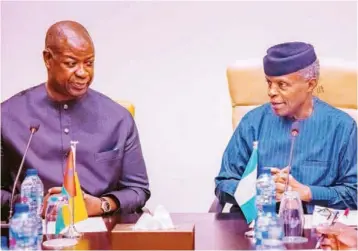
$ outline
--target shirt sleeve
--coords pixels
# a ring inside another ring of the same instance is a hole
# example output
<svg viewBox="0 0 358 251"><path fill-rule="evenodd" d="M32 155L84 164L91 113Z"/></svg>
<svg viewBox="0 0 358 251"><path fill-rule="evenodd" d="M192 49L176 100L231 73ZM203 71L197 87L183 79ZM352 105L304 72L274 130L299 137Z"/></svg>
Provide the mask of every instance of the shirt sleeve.
<svg viewBox="0 0 358 251"><path fill-rule="evenodd" d="M9 203L11 195L11 185L12 181L9 170L9 164L6 160L6 156L5 152L6 152L5 148L5 144L3 142L3 138L2 136L1 143L1 203L2 207Z"/></svg>
<svg viewBox="0 0 358 251"><path fill-rule="evenodd" d="M340 209L348 208L357 210L357 126L354 121L349 134L347 134L346 141L347 142L341 151L340 158L340 165L338 168L338 172L339 174L334 185L329 187L319 186L309 186L311 190L312 198L311 204L315 204Z"/></svg>
<svg viewBox="0 0 358 251"><path fill-rule="evenodd" d="M119 207L118 211L126 213L132 213L143 207L150 196L148 176L145 163L142 152L138 131L133 119L131 116L129 124L129 131L125 145L122 167L122 174L118 182L118 189L110 192L102 196L109 196L116 199Z"/></svg>
<svg viewBox="0 0 358 251"><path fill-rule="evenodd" d="M228 203L232 204L237 205L234 195L238 184L241 179L242 175L249 160L252 149L253 133L251 132L248 118L245 116L241 121L239 125L236 129L229 142L224 152L220 171L218 175L215 179L215 193L221 203Z"/></svg>
<svg viewBox="0 0 358 251"><path fill-rule="evenodd" d="M3 141L4 139L5 138L1 137L1 220L7 220L7 219L9 215L10 208L11 192L13 185L13 180L11 177L10 173L11 163L9 163L9 155L5 145ZM19 195L18 190L17 190L14 197L14 202L15 202L19 199Z"/></svg>

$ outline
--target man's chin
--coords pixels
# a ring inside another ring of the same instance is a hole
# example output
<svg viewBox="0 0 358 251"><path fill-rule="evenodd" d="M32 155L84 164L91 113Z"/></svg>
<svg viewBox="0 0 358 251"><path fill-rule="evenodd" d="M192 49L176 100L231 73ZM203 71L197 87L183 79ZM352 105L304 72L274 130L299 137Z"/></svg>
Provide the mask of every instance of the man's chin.
<svg viewBox="0 0 358 251"><path fill-rule="evenodd" d="M77 89L71 88L68 92L72 97L77 98L81 97L87 93L88 89L88 87L87 87L83 89L78 90L80 89Z"/></svg>
<svg viewBox="0 0 358 251"><path fill-rule="evenodd" d="M278 116L283 117L288 115L288 112L280 109L273 109L272 107L273 112Z"/></svg>

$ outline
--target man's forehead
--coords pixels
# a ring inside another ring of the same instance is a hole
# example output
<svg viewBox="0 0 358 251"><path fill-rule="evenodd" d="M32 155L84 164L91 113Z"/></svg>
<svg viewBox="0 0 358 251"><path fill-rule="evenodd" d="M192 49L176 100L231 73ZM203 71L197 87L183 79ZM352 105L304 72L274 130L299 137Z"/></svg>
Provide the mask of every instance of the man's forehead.
<svg viewBox="0 0 358 251"><path fill-rule="evenodd" d="M62 27L61 37L70 44L76 44L76 45L92 43L92 41L90 37L87 32L81 31L66 27L64 27L63 29Z"/></svg>
<svg viewBox="0 0 358 251"><path fill-rule="evenodd" d="M94 51L93 44L89 41L79 38L73 38L71 39L67 39L66 44L64 44L65 49L67 50L79 52L86 52L90 53Z"/></svg>
<svg viewBox="0 0 358 251"><path fill-rule="evenodd" d="M81 56L90 57L94 55L94 48L92 42L85 39L83 39L79 37L73 37L69 38L63 38L59 40L56 44L54 49L56 53L61 55L62 56Z"/></svg>
<svg viewBox="0 0 358 251"><path fill-rule="evenodd" d="M278 81L292 82L300 80L300 74L297 72L293 72L295 73L292 73L280 76L271 76L265 75L265 77L266 79L271 81L272 82L280 82Z"/></svg>
<svg viewBox="0 0 358 251"><path fill-rule="evenodd" d="M94 50L90 47L86 49L87 48L82 48L67 46L68 47L63 47L62 50L58 51L58 55L61 57L78 58L83 58L87 59L92 58L95 56Z"/></svg>

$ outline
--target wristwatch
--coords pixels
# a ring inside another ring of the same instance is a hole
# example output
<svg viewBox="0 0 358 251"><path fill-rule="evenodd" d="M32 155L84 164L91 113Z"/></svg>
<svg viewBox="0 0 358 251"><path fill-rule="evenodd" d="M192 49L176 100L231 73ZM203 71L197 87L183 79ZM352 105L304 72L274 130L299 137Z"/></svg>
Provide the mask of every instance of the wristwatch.
<svg viewBox="0 0 358 251"><path fill-rule="evenodd" d="M104 214L105 213L109 213L111 211L111 207L109 201L106 199L102 197L100 198L101 202L101 208Z"/></svg>

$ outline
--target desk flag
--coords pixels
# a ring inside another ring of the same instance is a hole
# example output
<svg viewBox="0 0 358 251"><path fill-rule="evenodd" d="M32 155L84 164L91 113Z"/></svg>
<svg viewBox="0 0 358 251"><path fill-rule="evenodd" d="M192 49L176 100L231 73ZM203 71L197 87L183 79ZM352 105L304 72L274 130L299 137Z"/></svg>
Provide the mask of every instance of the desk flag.
<svg viewBox="0 0 358 251"><path fill-rule="evenodd" d="M67 193L70 199L71 198L75 197L76 195L75 174L73 173L75 172L74 167L74 154L71 146L71 149L68 155L66 169L64 174L64 178L63 187Z"/></svg>
<svg viewBox="0 0 358 251"><path fill-rule="evenodd" d="M62 190L62 194L68 195L69 203L69 208L63 208L62 212L58 212L58 215L56 221L56 234L60 233L65 227L69 226L70 222L71 212L70 214L70 209L74 208L74 224L88 218L86 207L81 188L77 172L75 166L76 162L75 161L75 146L71 143L71 147L70 151L68 155L66 167L64 174L64 180ZM74 202L74 207L71 206Z"/></svg>
<svg viewBox="0 0 358 251"><path fill-rule="evenodd" d="M249 223L256 219L257 213L256 202L255 204L256 196L256 181L257 177L258 157L258 143L256 140L253 144L253 150L248 163L240 180L234 195L236 201L240 207L246 219L247 223Z"/></svg>

